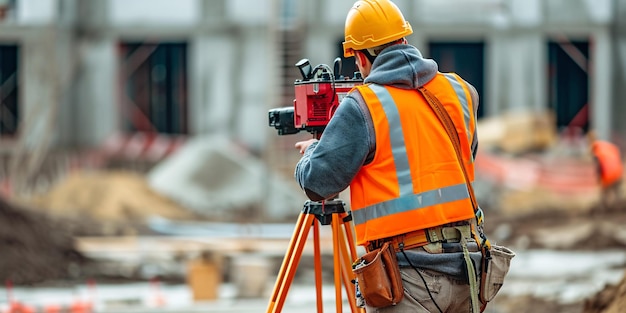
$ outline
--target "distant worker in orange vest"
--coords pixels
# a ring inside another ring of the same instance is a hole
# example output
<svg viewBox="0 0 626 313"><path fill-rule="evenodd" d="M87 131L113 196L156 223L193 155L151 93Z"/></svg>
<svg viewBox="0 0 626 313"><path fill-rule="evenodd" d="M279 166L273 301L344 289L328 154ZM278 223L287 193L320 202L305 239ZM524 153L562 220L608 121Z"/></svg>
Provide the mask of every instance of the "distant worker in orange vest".
<svg viewBox="0 0 626 313"><path fill-rule="evenodd" d="M357 243L369 252L392 243L403 283L402 300L387 307L375 307L365 299L366 312L473 312L476 295L470 292L476 282L468 272L477 273L481 258L480 245L470 233L476 216L467 183L474 181L474 160L477 148L476 117L478 106L478 95L475 88L456 74L439 72L435 60L424 58L416 47L409 45L405 37L414 32L397 6L389 0L360 0L355 3L348 13L345 25L344 57L355 57L355 62L364 79L364 84L356 87L343 99L319 140L298 141L295 146L303 156L296 166L295 177L307 196L314 201L331 199L350 186L350 202ZM451 139L424 96L419 91L424 88L440 101L453 121L460 140L460 153L467 172L467 180ZM467 242L469 256L462 251L461 242Z"/></svg>
<svg viewBox="0 0 626 313"><path fill-rule="evenodd" d="M598 180L601 188L600 201L604 210L612 210L619 200L620 196L620 189L622 181L623 169L623 162L621 156L620 150L618 146L610 142L597 139L596 135L594 131L589 131L588 138L594 160L597 167Z"/></svg>

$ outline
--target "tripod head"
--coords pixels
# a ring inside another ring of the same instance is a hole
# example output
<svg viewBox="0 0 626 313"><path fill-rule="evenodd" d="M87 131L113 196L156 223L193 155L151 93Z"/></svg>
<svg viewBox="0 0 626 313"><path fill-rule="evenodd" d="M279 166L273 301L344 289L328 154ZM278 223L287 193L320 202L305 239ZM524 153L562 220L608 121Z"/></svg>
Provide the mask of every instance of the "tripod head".
<svg viewBox="0 0 626 313"><path fill-rule="evenodd" d="M313 214L318 220L322 225L329 225L332 220L332 214L346 213L345 204L342 200L338 199L333 199L331 200L325 200L320 202L316 201L307 200L304 205L302 212L306 214ZM347 215L343 220L344 222L348 222L352 220L350 211Z"/></svg>

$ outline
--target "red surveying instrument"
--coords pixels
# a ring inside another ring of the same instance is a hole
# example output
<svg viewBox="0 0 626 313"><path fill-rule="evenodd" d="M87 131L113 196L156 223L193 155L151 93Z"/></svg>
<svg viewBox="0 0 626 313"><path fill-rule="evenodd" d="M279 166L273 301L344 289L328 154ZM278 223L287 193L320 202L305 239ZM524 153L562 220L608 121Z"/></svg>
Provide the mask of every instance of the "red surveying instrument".
<svg viewBox="0 0 626 313"><path fill-rule="evenodd" d="M292 282L302 255L303 249L307 241L310 228L313 227L314 260L317 312L323 312L322 289L322 273L320 243L320 225L330 225L332 229L333 255L333 261L336 309L337 313L342 313L342 284L343 284L352 313L365 312L364 309L356 307L355 288L352 282L355 278L350 265L357 257L352 224L352 217L350 212L346 212L343 201L335 199L321 202L307 201L299 217L285 257L280 268L268 307L267 312L281 312L290 286Z"/></svg>
<svg viewBox="0 0 626 313"><path fill-rule="evenodd" d="M294 82L295 96L292 106L271 109L268 113L269 126L277 129L279 135L286 135L295 134L305 130L319 137L335 112L341 101L350 91L354 87L362 84L363 80L360 72L355 72L352 78L341 76L341 58L335 58L333 71L328 65L321 64L313 68L308 59L302 59L296 65L303 78Z"/></svg>

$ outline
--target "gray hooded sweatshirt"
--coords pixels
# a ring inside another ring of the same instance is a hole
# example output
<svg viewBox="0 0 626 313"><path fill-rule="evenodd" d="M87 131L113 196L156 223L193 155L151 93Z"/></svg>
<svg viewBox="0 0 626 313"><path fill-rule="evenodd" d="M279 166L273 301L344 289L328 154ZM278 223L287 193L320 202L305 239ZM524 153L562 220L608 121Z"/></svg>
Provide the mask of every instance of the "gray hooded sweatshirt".
<svg viewBox="0 0 626 313"><path fill-rule="evenodd" d="M309 146L295 168L295 178L310 199L316 201L332 198L348 187L363 165L368 164L373 159L376 145L373 122L366 104L358 91L352 91L341 103L318 141ZM399 44L385 48L376 58L372 66L370 74L363 82L392 86L404 89L416 89L432 80L438 72L437 63L433 60L423 58L419 50L411 45ZM419 249L405 251L412 264L419 268L438 271L460 279L465 279L465 268L462 253L430 254ZM401 267L410 266L402 253L398 253L398 260ZM476 266L480 262L480 251L471 254ZM476 109L478 105L477 93L471 86L470 88ZM475 154L477 140L473 140L472 148Z"/></svg>

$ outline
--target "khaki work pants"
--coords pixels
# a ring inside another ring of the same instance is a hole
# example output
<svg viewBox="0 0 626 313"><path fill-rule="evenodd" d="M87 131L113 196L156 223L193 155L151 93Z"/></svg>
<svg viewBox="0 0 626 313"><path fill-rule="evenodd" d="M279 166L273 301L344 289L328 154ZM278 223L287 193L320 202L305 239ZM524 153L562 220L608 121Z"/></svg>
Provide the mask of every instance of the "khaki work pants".
<svg viewBox="0 0 626 313"><path fill-rule="evenodd" d="M439 307L445 313L451 312L460 313L471 312L470 287L467 283L453 279L446 275L434 271L418 269L426 281L431 294ZM397 305L379 309L366 306L366 313L439 313L439 311L431 299L427 291L421 278L413 268L408 267L400 269L403 281L404 291L404 297Z"/></svg>

